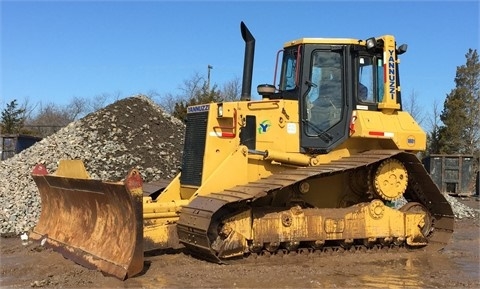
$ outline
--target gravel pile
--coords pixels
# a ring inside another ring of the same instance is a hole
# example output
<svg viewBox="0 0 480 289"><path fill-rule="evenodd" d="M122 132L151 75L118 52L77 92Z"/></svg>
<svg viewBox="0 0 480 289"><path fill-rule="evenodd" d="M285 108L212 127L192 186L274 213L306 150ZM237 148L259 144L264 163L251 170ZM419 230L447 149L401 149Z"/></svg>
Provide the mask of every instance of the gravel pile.
<svg viewBox="0 0 480 289"><path fill-rule="evenodd" d="M478 209L474 209L460 202L458 198L450 196L451 195L445 194L444 195L447 200L451 205L455 216L455 218L459 219L468 218L477 218L477 220L480 216L480 210Z"/></svg>
<svg viewBox="0 0 480 289"><path fill-rule="evenodd" d="M473 218L479 218L480 216L480 210L472 208L462 203L455 197L453 197L445 193L443 193L443 195L452 207L453 212L456 219ZM394 207L397 209L401 208L401 207L407 203L406 199L402 197L394 202Z"/></svg>
<svg viewBox="0 0 480 289"><path fill-rule="evenodd" d="M116 181L123 179L131 168L138 168L146 182L162 179L171 179L178 173L182 160L183 142L185 127L181 121L164 112L159 106L146 97L142 96L135 96L120 100L67 126L56 133L46 138L11 158L0 162L0 235L19 234L29 230L35 226L40 215L41 201L36 185L30 175L32 170L37 163L43 163L49 172L56 171L59 159L82 159L91 178Z"/></svg>
<svg viewBox="0 0 480 289"><path fill-rule="evenodd" d="M173 178L178 172L181 165L185 126L181 121L166 113L151 100L143 96L136 96L118 101L71 124L11 158L0 162L0 235L17 235L30 230L35 226L40 214L41 203L37 188L30 174L34 166L39 163L44 164L50 173L56 171L59 159L83 159L91 178L116 181L123 179L131 168L136 168L141 172L145 182ZM478 218L479 212L461 203L454 198L446 195L453 208L456 218Z"/></svg>

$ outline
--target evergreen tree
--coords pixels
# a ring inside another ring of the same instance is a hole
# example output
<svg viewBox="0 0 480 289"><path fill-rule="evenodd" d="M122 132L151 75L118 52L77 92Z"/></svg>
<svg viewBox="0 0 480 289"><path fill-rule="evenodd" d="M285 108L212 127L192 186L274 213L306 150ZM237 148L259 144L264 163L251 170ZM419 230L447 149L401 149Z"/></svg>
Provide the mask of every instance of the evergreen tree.
<svg viewBox="0 0 480 289"><path fill-rule="evenodd" d="M429 117L428 121L431 128L430 132L427 135L427 155L432 154L439 154L440 152L440 138L439 134L441 121L440 120L440 114L439 105L437 101L435 100L433 104L433 114Z"/></svg>
<svg viewBox="0 0 480 289"><path fill-rule="evenodd" d="M434 127L430 133L428 134L427 135L427 150L429 154L436 154L440 153L440 142L439 138L440 130L438 127Z"/></svg>
<svg viewBox="0 0 480 289"><path fill-rule="evenodd" d="M22 127L25 119L24 115L26 110L21 108L17 108L18 104L17 105L17 100L12 100L7 106L4 110L1 115L2 133L5 134L9 134L18 133Z"/></svg>
<svg viewBox="0 0 480 289"><path fill-rule="evenodd" d="M439 129L439 149L440 153L453 154L457 153L464 154L473 154L478 153L480 146L479 142L480 130L479 118L480 112L480 66L478 54L476 50L469 49L466 55L466 64L458 67L457 70L455 80L456 87L447 96L444 103L444 108L440 116L443 125Z"/></svg>

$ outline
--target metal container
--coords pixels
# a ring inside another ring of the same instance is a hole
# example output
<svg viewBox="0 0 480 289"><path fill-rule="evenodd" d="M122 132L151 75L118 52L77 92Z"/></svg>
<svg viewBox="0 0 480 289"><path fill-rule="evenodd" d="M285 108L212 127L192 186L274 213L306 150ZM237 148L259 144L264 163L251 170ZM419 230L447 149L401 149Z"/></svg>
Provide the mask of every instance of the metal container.
<svg viewBox="0 0 480 289"><path fill-rule="evenodd" d="M26 149L42 139L41 137L37 137L28 135L12 134L6 135L0 135L0 148L1 160L5 160Z"/></svg>
<svg viewBox="0 0 480 289"><path fill-rule="evenodd" d="M468 196L477 194L478 189L476 189L476 179L478 172L474 169L478 166L473 155L455 155L433 154L423 159L422 162L441 192L443 192L454 195L466 195Z"/></svg>

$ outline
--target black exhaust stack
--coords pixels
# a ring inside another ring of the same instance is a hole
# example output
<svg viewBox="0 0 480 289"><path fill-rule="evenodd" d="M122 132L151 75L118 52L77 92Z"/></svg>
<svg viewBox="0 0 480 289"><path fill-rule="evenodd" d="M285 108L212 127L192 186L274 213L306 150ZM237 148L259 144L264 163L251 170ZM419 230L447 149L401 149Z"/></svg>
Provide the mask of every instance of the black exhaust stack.
<svg viewBox="0 0 480 289"><path fill-rule="evenodd" d="M245 49L244 64L243 75L241 96L240 100L245 101L249 101L251 98L251 91L253 72L254 55L255 45L255 39L250 32L242 20L241 25L241 31L242 37L245 42Z"/></svg>

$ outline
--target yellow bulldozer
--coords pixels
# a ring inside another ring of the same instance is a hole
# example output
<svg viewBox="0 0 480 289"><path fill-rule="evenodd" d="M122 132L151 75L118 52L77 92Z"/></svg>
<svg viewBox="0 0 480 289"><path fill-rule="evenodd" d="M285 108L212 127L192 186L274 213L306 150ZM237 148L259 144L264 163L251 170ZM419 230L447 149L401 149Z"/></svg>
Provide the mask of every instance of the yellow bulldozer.
<svg viewBox="0 0 480 289"><path fill-rule="evenodd" d="M256 88L262 100L252 100L251 95L255 39L243 22L240 26L245 46L245 51L241 97L239 101L210 103L188 107L181 172L170 182L143 183L140 172L132 168L123 181L115 182L91 179L81 160L62 160L56 172L49 174L43 165L37 165L31 173L40 192L42 208L40 219L30 235L34 240L42 240L66 257L84 266L95 269L124 280L143 271L145 251L180 247L200 258L221 263L255 254L268 254L330 250L351 250L400 247L440 250L448 243L453 232L454 215L450 206L415 155L426 148L426 134L408 112L402 110L399 74L399 56L407 51L407 45L397 45L394 36L387 35L365 39L327 38L302 38L288 42L278 51L273 84L261 84Z"/></svg>

